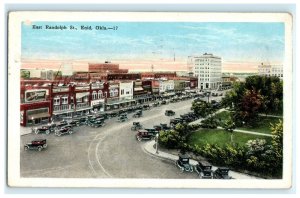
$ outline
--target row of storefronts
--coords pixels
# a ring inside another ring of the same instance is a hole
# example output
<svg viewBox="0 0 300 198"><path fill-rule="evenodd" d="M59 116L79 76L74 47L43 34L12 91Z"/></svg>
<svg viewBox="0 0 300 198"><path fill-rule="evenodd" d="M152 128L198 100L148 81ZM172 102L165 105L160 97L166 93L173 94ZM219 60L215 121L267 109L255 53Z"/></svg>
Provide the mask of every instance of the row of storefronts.
<svg viewBox="0 0 300 198"><path fill-rule="evenodd" d="M23 126L30 126L48 122L54 120L59 120L66 117L80 116L94 112L101 112L119 109L151 101L176 91L182 91L197 88L197 79L189 79L159 80L137 80L97 82L87 84L83 83L72 83L65 85L48 81L42 81L38 83L28 80L25 82L21 82L20 103L20 124Z"/></svg>

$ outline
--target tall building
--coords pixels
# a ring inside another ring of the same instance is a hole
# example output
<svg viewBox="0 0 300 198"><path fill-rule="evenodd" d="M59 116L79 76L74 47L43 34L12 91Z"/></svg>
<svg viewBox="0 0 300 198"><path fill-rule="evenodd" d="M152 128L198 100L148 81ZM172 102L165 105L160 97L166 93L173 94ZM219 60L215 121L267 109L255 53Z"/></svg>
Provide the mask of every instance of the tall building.
<svg viewBox="0 0 300 198"><path fill-rule="evenodd" d="M198 88L202 90L203 89L217 89L221 84L222 68L222 64L221 57L215 56L211 54L206 53L201 56L194 56L191 60L191 57L189 57L189 62L193 64L193 70L194 76L198 77Z"/></svg>
<svg viewBox="0 0 300 198"><path fill-rule="evenodd" d="M107 61L104 63L89 63L89 67L88 68L89 72L106 73L128 73L128 69L120 69L118 64L111 63Z"/></svg>
<svg viewBox="0 0 300 198"><path fill-rule="evenodd" d="M261 65L258 65L258 75L271 76L280 77L278 78L283 79L283 65L275 65L265 64L261 63Z"/></svg>

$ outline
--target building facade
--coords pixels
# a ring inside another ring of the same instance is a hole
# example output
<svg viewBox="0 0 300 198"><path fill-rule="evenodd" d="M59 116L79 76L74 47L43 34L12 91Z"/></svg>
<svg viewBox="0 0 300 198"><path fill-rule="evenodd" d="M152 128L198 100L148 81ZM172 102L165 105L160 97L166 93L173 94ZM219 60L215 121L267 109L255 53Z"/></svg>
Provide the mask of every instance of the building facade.
<svg viewBox="0 0 300 198"><path fill-rule="evenodd" d="M221 84L222 66L222 62L221 58L212 54L211 54L206 53L201 56L195 56L192 61L189 61L194 65L193 67L193 71L194 75L198 78L198 88L202 90L203 89L218 89L218 88Z"/></svg>
<svg viewBox="0 0 300 198"><path fill-rule="evenodd" d="M258 65L258 75L266 76L271 77L271 76L276 77L280 77L278 78L283 79L283 65L274 65L266 64L268 65L261 63L261 65Z"/></svg>

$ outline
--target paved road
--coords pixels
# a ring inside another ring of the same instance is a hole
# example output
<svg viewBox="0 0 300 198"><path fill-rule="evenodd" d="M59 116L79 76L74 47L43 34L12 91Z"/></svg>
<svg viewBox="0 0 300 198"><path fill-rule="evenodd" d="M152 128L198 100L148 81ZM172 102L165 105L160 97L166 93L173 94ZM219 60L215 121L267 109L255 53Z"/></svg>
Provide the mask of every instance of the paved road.
<svg viewBox="0 0 300 198"><path fill-rule="evenodd" d="M151 127L156 124L163 123L169 123L170 118L164 115L165 109L171 109L175 111L177 116L190 110L192 100L188 100L159 107L144 112L144 116L136 119L132 118L127 122L123 123L116 122L116 118L107 121L106 126L97 129L85 126L74 128L74 134L57 137L52 134L48 135L42 134L37 135L31 134L21 136L21 144L20 148L21 154L21 177L44 177L67 178L197 178L196 173L181 173L174 163L166 160L156 158L145 153L143 149L145 142L138 142L135 138L135 132L130 130L133 121L140 121L146 127ZM33 151L23 151L23 145L35 138L47 138L49 147L41 152Z"/></svg>

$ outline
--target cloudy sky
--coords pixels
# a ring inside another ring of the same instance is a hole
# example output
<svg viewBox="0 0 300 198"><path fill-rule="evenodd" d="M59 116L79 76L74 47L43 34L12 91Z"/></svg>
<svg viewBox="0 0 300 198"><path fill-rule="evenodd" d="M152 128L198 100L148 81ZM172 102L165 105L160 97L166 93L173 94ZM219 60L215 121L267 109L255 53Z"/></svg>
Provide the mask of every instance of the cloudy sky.
<svg viewBox="0 0 300 198"><path fill-rule="evenodd" d="M284 23L192 23L156 22L150 23L130 22L114 23L84 22L80 23L72 22L68 23L40 22L27 22L22 24L22 58L24 61L23 67L29 67L39 61L51 63L63 61L72 61L78 65L78 70L85 69L88 62L102 62L106 60L120 64L122 68L128 68L134 70L148 70L152 64L156 70L182 70L186 69L187 57L191 55L200 55L207 52L222 57L223 67L223 71L254 71L257 64L261 62L282 63L284 58ZM66 30L53 30L45 29L45 25L64 25L69 28ZM114 27L116 30L96 30L96 26ZM91 26L93 30L81 30L81 25ZM32 29L33 25L42 26L43 29ZM78 29L76 30L69 30L71 25Z"/></svg>

